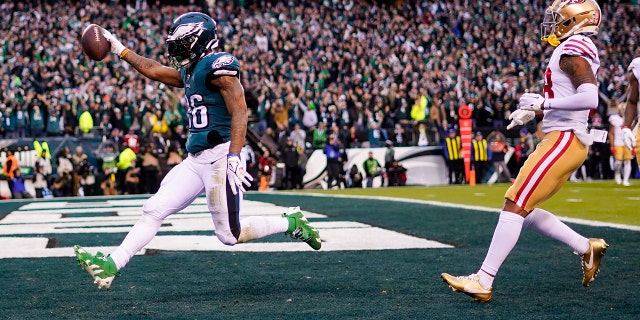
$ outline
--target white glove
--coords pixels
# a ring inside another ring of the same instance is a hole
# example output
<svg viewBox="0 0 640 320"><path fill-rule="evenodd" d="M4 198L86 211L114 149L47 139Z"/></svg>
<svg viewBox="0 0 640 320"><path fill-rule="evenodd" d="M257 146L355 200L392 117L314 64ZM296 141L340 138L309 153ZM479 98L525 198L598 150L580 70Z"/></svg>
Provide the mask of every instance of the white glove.
<svg viewBox="0 0 640 320"><path fill-rule="evenodd" d="M526 110L536 111L540 111L544 109L544 105L545 99L541 95L533 93L524 93L519 100L519 109Z"/></svg>
<svg viewBox="0 0 640 320"><path fill-rule="evenodd" d="M507 126L507 130L509 130L518 125L523 125L529 122L535 118L535 112L530 110L527 110L519 109L510 114L509 119L512 122Z"/></svg>
<svg viewBox="0 0 640 320"><path fill-rule="evenodd" d="M108 31L103 29L104 30L103 34L106 39L110 42L111 46L111 52L119 56L120 58L121 53L125 50L125 46L112 34Z"/></svg>
<svg viewBox="0 0 640 320"><path fill-rule="evenodd" d="M630 128L626 127L622 128L622 137L624 145L630 150L632 150L636 145L636 138Z"/></svg>
<svg viewBox="0 0 640 320"><path fill-rule="evenodd" d="M227 177L232 187L232 191L235 196L239 191L246 192L244 185L249 186L251 185L250 181L253 181L253 177L246 171L244 165L240 164L242 163L239 154L231 154L231 153L227 155Z"/></svg>

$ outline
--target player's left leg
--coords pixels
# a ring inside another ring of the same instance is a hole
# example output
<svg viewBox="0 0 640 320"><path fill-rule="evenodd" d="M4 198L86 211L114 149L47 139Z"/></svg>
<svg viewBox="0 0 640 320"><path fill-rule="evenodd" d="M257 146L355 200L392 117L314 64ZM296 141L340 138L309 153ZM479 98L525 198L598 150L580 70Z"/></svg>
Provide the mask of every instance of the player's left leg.
<svg viewBox="0 0 640 320"><path fill-rule="evenodd" d="M226 175L226 157L222 157L206 168L203 173L203 180L208 206L214 222L216 235L221 242L227 245L232 245L265 237L273 234L284 233L300 239L310 245L313 249L318 250L321 246L321 241L317 230L311 227L299 208L294 208L280 217L273 217L251 216L240 219L240 212L242 200L242 192L234 195Z"/></svg>
<svg viewBox="0 0 640 320"><path fill-rule="evenodd" d="M522 206L529 214L525 217L523 227L529 229L565 244L582 257L583 277L583 285L587 285L592 282L599 268L600 260L606 249L607 245L602 239L589 239L577 233L551 213L545 210L536 207L541 203L555 194L573 171L581 165L588 151L587 147L574 137L570 143L566 144L558 137L558 147L549 149L549 156L544 156L545 161L536 160L536 166L530 166L525 169L527 173L525 183L517 180L513 188L507 192L507 198ZM562 146L566 146L565 156L554 158L553 153ZM531 183L537 183L538 187L532 188ZM549 147L543 144L541 151ZM595 257L594 263L590 263L591 257ZM544 163L552 163L546 167Z"/></svg>

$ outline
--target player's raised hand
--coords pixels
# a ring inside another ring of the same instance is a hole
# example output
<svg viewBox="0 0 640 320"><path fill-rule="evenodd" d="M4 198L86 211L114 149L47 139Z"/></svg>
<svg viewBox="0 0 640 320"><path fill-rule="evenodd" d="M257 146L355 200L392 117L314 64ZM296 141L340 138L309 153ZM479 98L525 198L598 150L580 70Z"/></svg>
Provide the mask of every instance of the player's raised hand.
<svg viewBox="0 0 640 320"><path fill-rule="evenodd" d="M251 181L253 181L253 177L246 171L239 154L231 154L231 153L227 155L227 177L229 181L232 186L232 191L235 196L238 191L246 192L244 185L249 186L251 185Z"/></svg>
<svg viewBox="0 0 640 320"><path fill-rule="evenodd" d="M628 127L624 127L623 129L622 127L622 137L624 145L630 150L634 150L632 149L635 148L636 144L637 143L636 138L632 131Z"/></svg>
<svg viewBox="0 0 640 320"><path fill-rule="evenodd" d="M534 111L519 109L510 114L509 119L512 122L507 126L507 130L509 130L519 125L523 125L529 122L535 118L535 113Z"/></svg>
<svg viewBox="0 0 640 320"><path fill-rule="evenodd" d="M523 110L538 111L544 110L544 105L545 99L541 95L534 93L524 93L519 100L519 109Z"/></svg>
<svg viewBox="0 0 640 320"><path fill-rule="evenodd" d="M103 35L111 45L111 52L119 56L120 57L122 53L125 49L125 47L115 36L105 29L103 33Z"/></svg>

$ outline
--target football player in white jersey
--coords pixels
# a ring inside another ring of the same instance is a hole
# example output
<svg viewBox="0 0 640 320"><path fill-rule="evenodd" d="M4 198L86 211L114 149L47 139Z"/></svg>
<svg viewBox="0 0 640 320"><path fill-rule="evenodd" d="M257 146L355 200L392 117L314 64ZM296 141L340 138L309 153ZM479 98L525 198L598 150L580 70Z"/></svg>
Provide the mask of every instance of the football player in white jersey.
<svg viewBox="0 0 640 320"><path fill-rule="evenodd" d="M631 173L631 150L624 145L622 129L623 129L623 118L625 111L625 103L619 103L617 107L617 113L611 114L609 117L609 125L610 123L609 134L610 147L614 158L614 177L617 184L622 184L625 186L630 186L629 180Z"/></svg>
<svg viewBox="0 0 640 320"><path fill-rule="evenodd" d="M640 139L640 131L637 119L638 111L638 105L640 86L638 81L640 78L640 48L638 48L635 53L635 57L630 64L628 68L628 78L629 80L627 94L627 98L624 121L623 127L622 129L623 141L626 147L631 151L635 146L636 157L640 156L640 144L637 144L637 140Z"/></svg>
<svg viewBox="0 0 640 320"><path fill-rule="evenodd" d="M245 162L240 154L245 139L248 115L243 88L239 78L240 65L237 59L228 53L215 50L218 46L216 23L210 16L196 12L190 12L177 17L170 29L167 39L167 51L174 68L164 66L156 61L139 55L126 47L106 30L104 35L111 44L111 51L147 78L175 87L183 87L188 98L189 132L187 143L188 157L170 171L163 180L157 193L147 200L142 209L142 216L115 251L108 256L98 252L95 256L76 244L74 248L78 262L91 276L99 288L109 288L114 278L133 256L152 240L167 217L184 209L204 192L215 229L216 237L226 245L233 245L274 234L283 233L303 241L317 251L322 247L318 231L310 225L297 206L281 217L250 216L241 219L240 214L244 185L249 186L252 179L245 171Z"/></svg>
<svg viewBox="0 0 640 320"><path fill-rule="evenodd" d="M544 134L544 138L525 162L512 186L506 192L504 205L485 259L478 271L470 275L456 276L444 273L440 276L453 290L465 293L481 303L492 300L492 285L498 270L517 242L523 227L537 232L566 244L581 257L583 273L582 286L588 286L598 273L601 260L608 245L603 239L588 239L575 232L551 213L536 207L554 195L569 177L586 159L588 148L594 140L587 130L588 112L598 106L598 94L595 75L600 63L597 49L589 36L597 34L601 16L600 8L595 0L556 0L547 8L541 28L542 39L556 47L549 61L545 74L544 96L528 92L521 96L518 109L509 117L512 121L507 128L525 124L538 115L543 117L541 129Z"/></svg>

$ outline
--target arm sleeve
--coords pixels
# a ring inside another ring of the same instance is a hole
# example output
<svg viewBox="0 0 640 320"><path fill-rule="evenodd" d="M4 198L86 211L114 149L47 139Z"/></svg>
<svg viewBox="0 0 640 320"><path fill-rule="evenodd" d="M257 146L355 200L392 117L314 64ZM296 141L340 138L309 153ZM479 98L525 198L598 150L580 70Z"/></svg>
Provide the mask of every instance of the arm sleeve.
<svg viewBox="0 0 640 320"><path fill-rule="evenodd" d="M558 98L546 99L544 103L544 109L546 110L550 109L573 110L585 110L597 108L599 99L598 98L598 90L596 85L591 83L583 83L577 89L577 93L566 97Z"/></svg>

